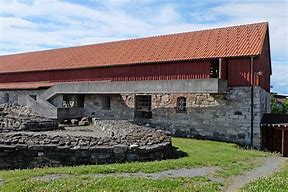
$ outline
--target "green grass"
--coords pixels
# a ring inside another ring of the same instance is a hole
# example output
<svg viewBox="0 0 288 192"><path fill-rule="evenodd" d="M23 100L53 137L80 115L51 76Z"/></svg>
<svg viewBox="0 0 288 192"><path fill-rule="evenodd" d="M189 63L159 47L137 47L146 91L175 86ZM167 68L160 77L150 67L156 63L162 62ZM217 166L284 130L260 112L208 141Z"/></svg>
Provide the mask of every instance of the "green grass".
<svg viewBox="0 0 288 192"><path fill-rule="evenodd" d="M96 178L84 174L99 173L132 172L142 172L149 173L162 171L170 169L188 168L206 166L215 166L220 169L214 176L226 178L243 173L245 171L251 169L260 163L255 160L259 157L263 157L270 154L254 150L245 150L233 144L209 141L204 141L179 138L172 138L173 145L183 152L187 153L187 157L176 159L148 162L139 162L118 164L98 165L90 165L69 167L46 168L8 171L0 171L0 177L6 180L0 191L14 191L73 191L99 191L144 191L218 191L224 183L219 183L210 181L205 177L188 178L166 179L157 180L133 178L118 178L114 177ZM31 180L32 177L50 174L57 174L57 173L74 175L69 178L63 178L48 182Z"/></svg>
<svg viewBox="0 0 288 192"><path fill-rule="evenodd" d="M279 172L270 177L262 178L250 183L245 187L244 186L243 192L286 192L288 191L288 162L287 160L285 167Z"/></svg>
<svg viewBox="0 0 288 192"><path fill-rule="evenodd" d="M86 176L84 177L74 177L66 179L60 179L48 182L40 181L23 181L20 185L16 183L10 186L8 190L4 189L4 191L9 191L10 189L14 189L10 191L16 191L31 192L35 191L42 192L46 191L53 192L66 192L75 191L79 192L106 191L153 191L191 191L201 191L205 192L210 191L219 191L221 185L217 183L209 182L206 178L200 177L192 179L185 178L171 179L161 179L157 180L140 178L131 178L119 177L115 178L110 176L101 178L97 178L90 176Z"/></svg>

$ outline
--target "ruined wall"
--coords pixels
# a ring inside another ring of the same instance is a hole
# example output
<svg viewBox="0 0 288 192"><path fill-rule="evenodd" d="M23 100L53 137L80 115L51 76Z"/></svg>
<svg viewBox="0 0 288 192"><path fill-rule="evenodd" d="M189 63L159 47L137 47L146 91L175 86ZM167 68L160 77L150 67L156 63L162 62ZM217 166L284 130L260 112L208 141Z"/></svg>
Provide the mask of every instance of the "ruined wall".
<svg viewBox="0 0 288 192"><path fill-rule="evenodd" d="M94 95L85 95L84 107L85 109L85 116L90 116L102 119L126 119L133 120L134 114L134 95L132 94L127 94L119 95L121 94L109 95L99 95L92 94ZM111 99L110 109L104 109L103 106L104 99L103 98L109 96Z"/></svg>
<svg viewBox="0 0 288 192"><path fill-rule="evenodd" d="M151 122L162 128L172 132L173 135L203 138L228 141L247 145L250 143L251 115L250 111L251 107L251 87L236 87L234 88L230 88L226 94L195 94L191 93L181 94L157 94L153 95L153 101L152 105L153 111ZM270 94L259 87L255 87L254 92L254 143L258 148L260 145L260 123L263 113L270 111ZM186 112L182 113L177 112L177 97L185 97L187 110Z"/></svg>
<svg viewBox="0 0 288 192"><path fill-rule="evenodd" d="M137 147L122 145L91 147L70 148L65 146L49 145L30 145L24 144L12 145L0 144L0 169L20 169L50 166L72 166L86 164L99 164L116 163L130 161L128 162L137 161L144 161L159 160L171 158L171 143L162 143L149 146L143 146Z"/></svg>

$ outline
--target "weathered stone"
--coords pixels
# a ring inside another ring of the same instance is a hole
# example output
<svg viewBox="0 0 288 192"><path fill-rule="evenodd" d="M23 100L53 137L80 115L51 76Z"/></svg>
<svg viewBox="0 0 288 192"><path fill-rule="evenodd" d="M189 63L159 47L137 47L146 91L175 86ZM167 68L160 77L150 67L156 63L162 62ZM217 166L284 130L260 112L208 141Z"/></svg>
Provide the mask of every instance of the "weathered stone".
<svg viewBox="0 0 288 192"><path fill-rule="evenodd" d="M83 117L78 123L79 126L86 126L90 124L89 119L88 117Z"/></svg>
<svg viewBox="0 0 288 192"><path fill-rule="evenodd" d="M126 153L126 152L128 148L128 146L126 145L115 145L114 148L114 153L118 154L119 153Z"/></svg>
<svg viewBox="0 0 288 192"><path fill-rule="evenodd" d="M133 144L129 146L129 149L133 150L134 149L138 148L140 146L136 144Z"/></svg>
<svg viewBox="0 0 288 192"><path fill-rule="evenodd" d="M139 155L137 154L127 154L127 160L130 161L135 161L139 160Z"/></svg>
<svg viewBox="0 0 288 192"><path fill-rule="evenodd" d="M79 123L78 119L71 119L71 124L76 126L77 124L78 126L78 121Z"/></svg>
<svg viewBox="0 0 288 192"><path fill-rule="evenodd" d="M229 88L226 94L191 93L157 94L152 95L153 100L152 105L156 107L152 111L152 119L148 120L151 124L155 123L157 128L160 128L166 131L170 131L174 135L184 137L188 136L196 138L203 138L220 140L225 141L230 141L246 145L248 140L238 137L238 134L243 134L247 135L250 129L250 118L251 88L247 86L248 87L237 87ZM254 130L256 133L260 133L260 123L262 115L270 111L270 99L269 93L261 88L256 86L254 90L255 91L254 100L255 105L254 110L255 114L254 119ZM176 109L178 97L186 97L186 103L187 113L177 113ZM260 135L257 135L254 139L256 143L260 143ZM233 133L236 137L229 137L230 133L226 132L233 129ZM213 138L213 132L217 132L220 134L215 134ZM165 109L156 106L161 106L165 106ZM166 95L164 101L162 95ZM190 131L192 127L194 130Z"/></svg>
<svg viewBox="0 0 288 192"><path fill-rule="evenodd" d="M4 104L0 104L0 109L2 110L2 123L0 123L0 132L21 131L43 131L54 130L58 129L58 124L55 122L47 118L40 116L27 107L21 106L14 104L8 103L10 104L6 103ZM3 116L4 112L5 116Z"/></svg>
<svg viewBox="0 0 288 192"><path fill-rule="evenodd" d="M246 135L245 133L239 133L238 136L239 139L245 139Z"/></svg>

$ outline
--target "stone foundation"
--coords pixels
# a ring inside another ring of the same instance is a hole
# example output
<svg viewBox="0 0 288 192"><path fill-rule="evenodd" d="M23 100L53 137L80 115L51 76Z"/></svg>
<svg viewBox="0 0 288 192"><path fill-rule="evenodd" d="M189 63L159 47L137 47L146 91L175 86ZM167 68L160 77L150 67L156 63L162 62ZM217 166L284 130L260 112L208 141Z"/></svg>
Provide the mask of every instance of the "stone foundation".
<svg viewBox="0 0 288 192"><path fill-rule="evenodd" d="M47 166L60 166L69 165L71 166L85 164L97 164L116 163L128 161L138 161L159 160L166 159L171 157L171 143L162 143L157 145L136 147L123 145L117 145L109 147L88 147L74 148L64 147L52 145L13 145L15 146L7 145L0 145L0 169L7 169L30 168L40 167Z"/></svg>

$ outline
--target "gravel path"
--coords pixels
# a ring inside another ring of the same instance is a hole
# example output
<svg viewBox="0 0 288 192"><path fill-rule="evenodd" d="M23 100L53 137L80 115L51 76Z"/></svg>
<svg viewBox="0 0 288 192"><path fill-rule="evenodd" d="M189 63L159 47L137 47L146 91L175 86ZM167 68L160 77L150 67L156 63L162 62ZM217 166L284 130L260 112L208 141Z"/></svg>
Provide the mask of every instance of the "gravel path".
<svg viewBox="0 0 288 192"><path fill-rule="evenodd" d="M4 179L0 178L0 188L4 183Z"/></svg>
<svg viewBox="0 0 288 192"><path fill-rule="evenodd" d="M203 167L199 168L192 168L190 169L184 168L176 170L169 170L161 172L155 173L143 173L139 172L135 173L117 173L97 174L87 174L87 176L102 177L110 176L117 177L138 177L156 179L167 178L188 177L204 176L210 174L215 173L217 169L218 168L212 167ZM48 181L57 179L62 178L67 178L72 176L73 175L63 174L48 174L50 175L38 176L33 178L33 180L39 180Z"/></svg>
<svg viewBox="0 0 288 192"><path fill-rule="evenodd" d="M213 173L215 173L217 169L214 167L203 167L199 168L193 168L189 169L185 168L174 170L169 170L161 172L153 173L140 173L142 172L134 173L122 173L102 174L94 174L94 176L99 177L111 176L120 177L139 177L156 179L169 178L185 177L189 177L204 176Z"/></svg>
<svg viewBox="0 0 288 192"><path fill-rule="evenodd" d="M271 175L274 173L279 171L286 160L286 158L277 156L273 156L265 159L264 163L259 167L250 171L246 172L244 175L236 176L226 190L223 191L228 192L234 192L239 190L245 186L247 184L261 177L266 177Z"/></svg>
<svg viewBox="0 0 288 192"><path fill-rule="evenodd" d="M45 181L50 181L62 178L67 178L72 176L68 174L48 174L50 175L38 176L31 178L36 181L40 181L38 180Z"/></svg>

